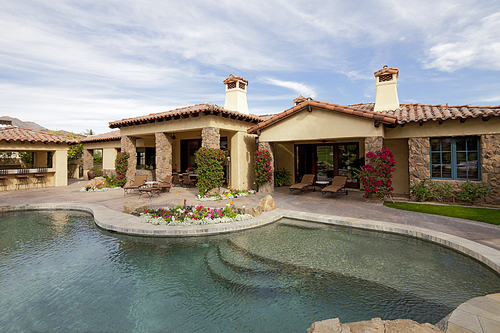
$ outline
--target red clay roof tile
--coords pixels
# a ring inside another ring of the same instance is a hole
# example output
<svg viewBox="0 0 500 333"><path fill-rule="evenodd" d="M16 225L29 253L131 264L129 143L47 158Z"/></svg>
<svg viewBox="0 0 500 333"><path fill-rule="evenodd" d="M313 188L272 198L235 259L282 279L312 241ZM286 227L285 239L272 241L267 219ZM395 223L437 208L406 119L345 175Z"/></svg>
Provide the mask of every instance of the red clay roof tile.
<svg viewBox="0 0 500 333"><path fill-rule="evenodd" d="M120 130L117 130L113 131L101 134L89 136L81 140L82 143L97 142L121 140Z"/></svg>
<svg viewBox="0 0 500 333"><path fill-rule="evenodd" d="M8 142L21 142L38 143L77 144L80 140L73 138L67 137L46 132L29 129L14 127L6 127L4 128L0 128L0 140Z"/></svg>

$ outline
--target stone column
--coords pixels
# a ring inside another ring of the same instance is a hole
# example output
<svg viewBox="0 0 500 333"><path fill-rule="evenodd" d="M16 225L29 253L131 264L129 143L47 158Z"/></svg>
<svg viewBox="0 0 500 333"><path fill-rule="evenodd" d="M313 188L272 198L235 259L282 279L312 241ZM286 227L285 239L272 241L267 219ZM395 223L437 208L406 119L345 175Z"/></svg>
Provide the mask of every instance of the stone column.
<svg viewBox="0 0 500 333"><path fill-rule="evenodd" d="M137 163L136 148L136 138L128 136L122 135L121 140L121 151L129 154L128 165L126 176L127 182L131 182L135 179Z"/></svg>
<svg viewBox="0 0 500 333"><path fill-rule="evenodd" d="M486 203L498 205L500 204L500 134L488 134L480 136L480 141L481 157L480 161L481 165L481 180L491 186L491 191L484 199Z"/></svg>
<svg viewBox="0 0 500 333"><path fill-rule="evenodd" d="M87 172L91 169L93 168L93 150L88 149L84 149L83 152L83 175L84 179L88 180L88 177Z"/></svg>
<svg viewBox="0 0 500 333"><path fill-rule="evenodd" d="M258 146L258 150L262 151L266 151L266 150L270 153L271 159L271 168L272 176L271 180L259 186L259 192L264 193L273 193L274 191L274 156L272 148L269 142L259 142Z"/></svg>
<svg viewBox="0 0 500 333"><path fill-rule="evenodd" d="M205 127L202 130L201 138L202 136L202 142L201 146L205 148L218 149L220 149L220 130L219 128L209 127Z"/></svg>
<svg viewBox="0 0 500 333"><path fill-rule="evenodd" d="M366 137L365 140L365 157L368 152L374 152L381 149L383 146L383 138L381 137Z"/></svg>
<svg viewBox="0 0 500 333"><path fill-rule="evenodd" d="M156 161L156 181L162 181L167 176L172 176L172 138L166 134L162 132L155 133Z"/></svg>
<svg viewBox="0 0 500 333"><path fill-rule="evenodd" d="M417 184L424 180L430 180L430 138L409 138L408 141L409 157L408 155L409 176L410 184Z"/></svg>

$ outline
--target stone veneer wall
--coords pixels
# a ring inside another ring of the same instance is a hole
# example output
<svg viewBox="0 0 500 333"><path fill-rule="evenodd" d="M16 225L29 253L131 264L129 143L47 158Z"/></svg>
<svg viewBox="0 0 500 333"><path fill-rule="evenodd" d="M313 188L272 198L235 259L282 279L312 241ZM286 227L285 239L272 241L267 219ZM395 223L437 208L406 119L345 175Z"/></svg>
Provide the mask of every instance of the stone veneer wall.
<svg viewBox="0 0 500 333"><path fill-rule="evenodd" d="M485 198L485 203L491 204L500 205L500 134L494 134L481 135L480 139L481 159L481 180L489 184L492 188L491 192Z"/></svg>
<svg viewBox="0 0 500 333"><path fill-rule="evenodd" d="M87 171L89 171L93 166L93 150L85 149L83 151L83 168L84 176L83 174L84 179L88 179Z"/></svg>
<svg viewBox="0 0 500 333"><path fill-rule="evenodd" d="M127 182L133 182L136 174L137 159L136 152L136 138L131 137L127 136L121 136L121 151L129 154L128 165L126 176Z"/></svg>
<svg viewBox="0 0 500 333"><path fill-rule="evenodd" d="M272 148L269 142L259 142L258 146L258 150L263 151L267 150L270 154L271 158L272 178L271 181L265 183L259 186L259 192L264 193L273 193L274 191L274 156Z"/></svg>
<svg viewBox="0 0 500 333"><path fill-rule="evenodd" d="M369 152L374 152L382 148L383 146L383 138L381 137L366 137L365 140L365 155Z"/></svg>
<svg viewBox="0 0 500 333"><path fill-rule="evenodd" d="M206 127L202 129L201 138L202 136L202 142L201 146L205 148L216 149L220 149L220 129L218 128L210 127Z"/></svg>
<svg viewBox="0 0 500 333"><path fill-rule="evenodd" d="M409 159L408 164L409 170L409 174L410 184L417 184L424 180L430 180L430 142L429 138L408 138Z"/></svg>
<svg viewBox="0 0 500 333"><path fill-rule="evenodd" d="M161 132L157 132L159 133L155 133L156 161L156 181L162 181L167 176L172 176L172 138L166 134Z"/></svg>
<svg viewBox="0 0 500 333"><path fill-rule="evenodd" d="M492 135L481 135L480 140L481 158L480 162L481 166L481 180L492 187L492 191L485 197L484 201L489 204L500 205L500 134ZM409 172L410 184L417 184L424 180L430 181L430 138L408 138L409 154ZM461 185L465 181L455 180L432 180L438 182L444 182L452 184L454 191L459 191Z"/></svg>

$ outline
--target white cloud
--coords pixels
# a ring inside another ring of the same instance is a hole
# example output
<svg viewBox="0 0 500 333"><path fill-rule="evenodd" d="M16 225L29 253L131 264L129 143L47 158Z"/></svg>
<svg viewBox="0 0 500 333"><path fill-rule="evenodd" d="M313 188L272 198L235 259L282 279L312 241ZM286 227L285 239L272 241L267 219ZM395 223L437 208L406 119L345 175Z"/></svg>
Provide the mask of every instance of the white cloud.
<svg viewBox="0 0 500 333"><path fill-rule="evenodd" d="M448 42L445 41L431 47L428 53L429 60L424 67L428 68L435 68L442 71L452 72L462 68L471 68L491 70L500 70L500 42L498 38L500 30L500 12L490 15L467 27L462 31L458 32L454 37L448 38Z"/></svg>
<svg viewBox="0 0 500 333"><path fill-rule="evenodd" d="M279 80L271 78L263 78L262 81L270 84L290 89L301 95L305 97L310 97L315 98L317 94L313 88L305 84L296 82Z"/></svg>

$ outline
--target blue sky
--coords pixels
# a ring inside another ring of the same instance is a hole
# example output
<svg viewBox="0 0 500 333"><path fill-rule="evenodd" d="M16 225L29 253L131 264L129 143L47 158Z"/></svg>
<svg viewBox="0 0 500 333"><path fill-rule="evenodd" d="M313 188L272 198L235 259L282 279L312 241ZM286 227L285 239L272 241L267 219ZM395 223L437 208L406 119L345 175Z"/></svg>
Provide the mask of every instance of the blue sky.
<svg viewBox="0 0 500 333"><path fill-rule="evenodd" d="M500 1L410 1L319 1L225 0L209 1L103 0L95 1L37 0L1 0L0 5L0 114L36 122L45 127L80 132L92 128L97 134L109 131L107 122L210 101L223 107L225 97L223 81L230 73L249 80L247 100L250 112L256 114L276 113L291 107L293 99L300 95L342 105L375 101L375 80L372 73L386 65L399 68L398 92L401 103L500 105Z"/></svg>

